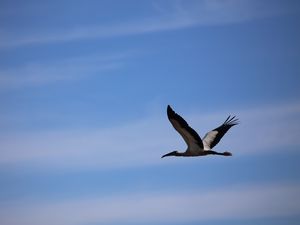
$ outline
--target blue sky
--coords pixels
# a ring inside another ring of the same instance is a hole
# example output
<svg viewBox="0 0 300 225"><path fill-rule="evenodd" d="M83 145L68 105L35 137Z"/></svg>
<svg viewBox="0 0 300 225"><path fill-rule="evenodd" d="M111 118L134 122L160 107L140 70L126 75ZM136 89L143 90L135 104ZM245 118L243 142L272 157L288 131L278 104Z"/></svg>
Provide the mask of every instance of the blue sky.
<svg viewBox="0 0 300 225"><path fill-rule="evenodd" d="M193 225L198 224L215 225L250 224L295 225L300 223L300 139L300 88L300 5L298 1L237 0L111 1L53 1L14 1L0 2L0 223L4 225L77 225L120 224ZM165 113L168 103L203 137L206 132L220 125L229 114L239 116L241 123L230 130L216 147L217 151L230 150L234 157L160 158L164 154L173 150L185 150L186 145L170 124Z"/></svg>

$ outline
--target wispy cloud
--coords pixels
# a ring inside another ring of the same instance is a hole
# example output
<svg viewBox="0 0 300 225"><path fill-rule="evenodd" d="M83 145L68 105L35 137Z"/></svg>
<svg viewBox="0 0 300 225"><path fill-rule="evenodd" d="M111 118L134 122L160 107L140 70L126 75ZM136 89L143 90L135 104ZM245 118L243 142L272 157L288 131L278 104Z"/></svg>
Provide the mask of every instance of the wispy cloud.
<svg viewBox="0 0 300 225"><path fill-rule="evenodd" d="M88 76L91 76L96 73L105 72L117 69L123 66L125 61L132 54L128 52L129 53L118 53L105 55L91 55L83 57L71 58L67 58L60 61L42 62L31 62L21 66L4 70L0 70L0 88L3 90L15 88L26 87L38 86L63 81L67 81L78 80Z"/></svg>
<svg viewBox="0 0 300 225"><path fill-rule="evenodd" d="M240 155L256 153L260 152L265 153L271 151L277 151L283 148L287 150L293 147L299 146L300 142L298 138L300 134L300 129L299 127L300 119L299 115L300 111L300 102L292 102L288 103L281 103L277 105L260 105L245 109L235 109L233 114L240 118L241 124L230 130L230 135L227 134L218 145L217 148L222 149L227 149L228 147L233 150L237 150L236 155ZM220 114L225 115L233 113L223 111L216 114L198 116L196 115L192 117L194 124L202 129L203 125L207 129L212 129L211 125L207 126L207 121L215 121L221 118Z"/></svg>
<svg viewBox="0 0 300 225"><path fill-rule="evenodd" d="M156 117L149 118L120 126L102 129L95 129L61 130L57 131L20 134L8 134L0 136L0 145L1 153L0 164L7 164L11 165L31 163L47 166L55 165L55 167L90 168L90 167L103 168L135 166L135 167L161 163L159 159L163 153L174 148L183 150L187 147L181 139L171 127L163 113L160 118ZM239 126L235 127L223 138L221 142L216 148L218 150L232 150L234 155L238 155L257 154L270 151L275 151L300 146L299 135L300 135L299 120L300 104L298 102L290 104L286 104L243 110L237 110L237 114L240 118L242 122ZM210 115L200 114L189 115L185 116L187 120L193 122L193 127L203 136L205 132L218 126L223 120L228 113L222 112Z"/></svg>
<svg viewBox="0 0 300 225"><path fill-rule="evenodd" d="M209 190L193 190L181 192L170 193L166 193L162 191L158 193L135 193L124 196L104 197L99 197L63 200L56 202L21 202L6 204L0 204L0 215L2 223L8 225L16 225L20 224L31 225L44 225L53 224L76 225L91 223L114 224L133 222L154 222L158 223L173 222L209 221L213 220L271 218L277 218L287 216L299 216L300 212L300 185L296 183L289 183L285 184L252 185Z"/></svg>
<svg viewBox="0 0 300 225"><path fill-rule="evenodd" d="M266 1L234 0L204 0L200 1L173 1L167 5L153 4L156 11L152 17L144 18L137 18L133 21L111 24L87 25L82 27L58 29L49 31L45 28L26 34L11 33L3 31L0 40L0 48L21 46L24 45L41 44L99 38L105 38L123 36L142 34L164 31L181 29L196 26L201 26L222 25L243 22L259 18L277 15L288 11L287 7L277 6Z"/></svg>

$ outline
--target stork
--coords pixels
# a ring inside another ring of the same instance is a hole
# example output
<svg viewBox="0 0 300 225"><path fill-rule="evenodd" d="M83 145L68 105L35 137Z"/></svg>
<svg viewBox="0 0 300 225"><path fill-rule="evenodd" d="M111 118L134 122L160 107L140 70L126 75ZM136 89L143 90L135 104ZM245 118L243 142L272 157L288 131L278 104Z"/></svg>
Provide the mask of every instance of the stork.
<svg viewBox="0 0 300 225"><path fill-rule="evenodd" d="M237 125L240 122L234 117L228 116L224 123L218 127L211 131L206 134L202 140L196 131L188 125L189 124L168 105L167 110L167 115L169 120L175 129L182 137L187 145L187 150L184 152L173 151L162 156L161 158L168 156L201 156L212 155L233 156L230 152L226 151L224 152L220 152L212 151L211 149L218 144L221 139L229 129L233 126Z"/></svg>

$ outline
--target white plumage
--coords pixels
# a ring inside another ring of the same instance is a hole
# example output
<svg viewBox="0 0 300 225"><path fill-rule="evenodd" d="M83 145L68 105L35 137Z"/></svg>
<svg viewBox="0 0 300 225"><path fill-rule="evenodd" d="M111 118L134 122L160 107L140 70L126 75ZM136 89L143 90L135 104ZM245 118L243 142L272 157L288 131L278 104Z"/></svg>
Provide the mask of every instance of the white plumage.
<svg viewBox="0 0 300 225"><path fill-rule="evenodd" d="M211 131L206 134L202 140L196 131L188 125L188 124L181 116L174 112L174 111L168 104L167 111L168 118L171 123L175 129L183 138L187 145L187 150L184 152L173 151L169 153L162 156L162 158L168 156L195 156L216 155L231 156L231 153L226 151L224 152L220 152L212 151L211 149L218 144L221 139L230 128L238 124L238 120L234 117L228 116L224 123L218 127Z"/></svg>

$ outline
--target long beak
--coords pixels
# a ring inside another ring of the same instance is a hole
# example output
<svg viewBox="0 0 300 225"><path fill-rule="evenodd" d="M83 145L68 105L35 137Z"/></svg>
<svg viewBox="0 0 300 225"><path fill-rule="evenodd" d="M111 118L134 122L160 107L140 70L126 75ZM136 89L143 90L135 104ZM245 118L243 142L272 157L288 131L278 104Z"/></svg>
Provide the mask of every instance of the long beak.
<svg viewBox="0 0 300 225"><path fill-rule="evenodd" d="M169 152L171 153L168 153L162 156L161 158L163 158L167 156L171 156L175 154L173 152Z"/></svg>

